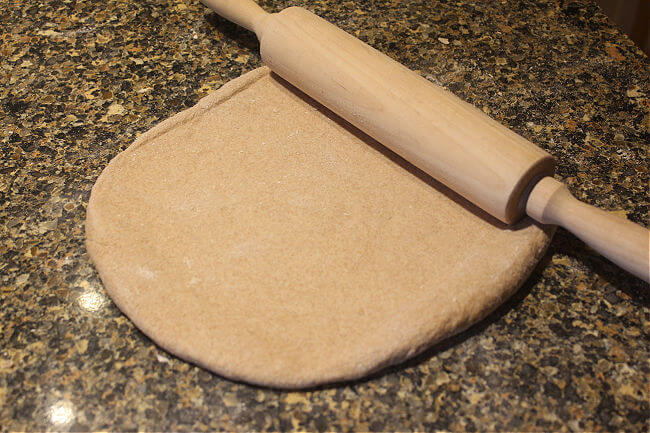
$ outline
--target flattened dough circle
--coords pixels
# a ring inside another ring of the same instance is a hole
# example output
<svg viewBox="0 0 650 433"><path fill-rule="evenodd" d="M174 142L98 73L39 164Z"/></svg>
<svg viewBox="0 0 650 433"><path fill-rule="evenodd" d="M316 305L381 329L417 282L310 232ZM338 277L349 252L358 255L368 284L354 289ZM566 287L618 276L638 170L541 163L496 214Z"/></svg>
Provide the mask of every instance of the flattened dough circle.
<svg viewBox="0 0 650 433"><path fill-rule="evenodd" d="M528 220L508 229L416 170L275 77L262 67L228 83L196 105L153 128L110 162L94 186L86 214L87 248L114 303L147 335L168 351L226 377L269 386L295 388L356 378L411 357L430 345L477 322L512 294L528 276L550 241L550 231Z"/></svg>

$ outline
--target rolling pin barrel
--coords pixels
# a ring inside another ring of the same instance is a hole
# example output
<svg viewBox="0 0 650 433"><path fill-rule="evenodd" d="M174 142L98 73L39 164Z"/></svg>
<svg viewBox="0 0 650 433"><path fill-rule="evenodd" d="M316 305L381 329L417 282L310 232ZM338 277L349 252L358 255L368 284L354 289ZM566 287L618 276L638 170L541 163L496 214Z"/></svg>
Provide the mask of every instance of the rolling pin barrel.
<svg viewBox="0 0 650 433"><path fill-rule="evenodd" d="M554 174L554 160L550 155L449 92L429 82L421 76L321 18L302 8L291 7L269 17L257 30L263 60L277 74L373 138L497 218L510 224L524 215L526 192L542 177Z"/></svg>
<svg viewBox="0 0 650 433"><path fill-rule="evenodd" d="M511 224L525 215L525 196L539 178L554 174L554 160L550 155L492 119L482 112L354 37L303 8L291 7L274 14L268 14L251 0L200 0L224 17L256 33L259 39L262 59L277 74L361 130L439 181L502 221Z"/></svg>

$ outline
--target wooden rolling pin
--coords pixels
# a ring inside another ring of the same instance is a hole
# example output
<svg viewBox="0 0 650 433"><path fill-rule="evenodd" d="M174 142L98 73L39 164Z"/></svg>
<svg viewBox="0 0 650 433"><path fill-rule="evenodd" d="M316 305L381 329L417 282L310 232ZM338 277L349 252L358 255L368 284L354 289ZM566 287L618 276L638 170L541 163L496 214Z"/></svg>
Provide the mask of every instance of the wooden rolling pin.
<svg viewBox="0 0 650 433"><path fill-rule="evenodd" d="M354 37L303 8L291 7L274 14L268 14L251 0L201 0L204 4L225 18L255 32L260 42L262 60L277 74L349 122L453 190L507 224L513 223L527 214L541 223L559 225L569 230L607 258L645 281L650 280L650 231L625 219L575 200L564 185L553 178L555 163L551 155L492 119L478 109L398 63Z"/></svg>

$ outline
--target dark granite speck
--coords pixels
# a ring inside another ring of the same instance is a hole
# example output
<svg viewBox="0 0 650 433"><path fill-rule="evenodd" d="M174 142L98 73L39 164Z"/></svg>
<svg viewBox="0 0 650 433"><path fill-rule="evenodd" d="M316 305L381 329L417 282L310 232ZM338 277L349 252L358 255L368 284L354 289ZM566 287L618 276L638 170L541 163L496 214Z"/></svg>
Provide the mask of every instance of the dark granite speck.
<svg viewBox="0 0 650 433"><path fill-rule="evenodd" d="M137 330L108 299L84 249L85 208L93 182L110 159L153 125L194 103L229 80L261 64L255 36L224 21L193 0L101 1L51 0L0 0L0 306L0 427L3 431L86 430L348 430L367 431L448 430L649 431L650 315L648 286L614 267L564 230L559 230L545 258L520 292L485 321L410 361L362 381L297 392L271 390L228 381L163 352ZM290 5L303 5L465 99L555 155L559 160L558 175L577 197L648 226L648 144L650 140L650 62L589 0L415 1L262 1L263 6L273 12Z"/></svg>

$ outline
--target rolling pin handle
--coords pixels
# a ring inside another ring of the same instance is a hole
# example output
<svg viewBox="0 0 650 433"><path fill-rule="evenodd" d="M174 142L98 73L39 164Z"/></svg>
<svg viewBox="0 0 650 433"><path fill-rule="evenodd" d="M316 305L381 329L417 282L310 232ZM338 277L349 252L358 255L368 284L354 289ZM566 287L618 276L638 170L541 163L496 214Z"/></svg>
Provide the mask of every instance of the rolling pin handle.
<svg viewBox="0 0 650 433"><path fill-rule="evenodd" d="M249 30L257 33L258 29L258 24L270 14L265 11L256 3L251 0L200 0L204 5L211 9L224 18Z"/></svg>
<svg viewBox="0 0 650 433"><path fill-rule="evenodd" d="M650 231L624 218L581 202L573 197L565 185L551 177L543 177L533 188L529 196L526 206L526 213L531 217L544 224L553 224L561 226L570 231L599 253L627 271L647 282L650 280Z"/></svg>

